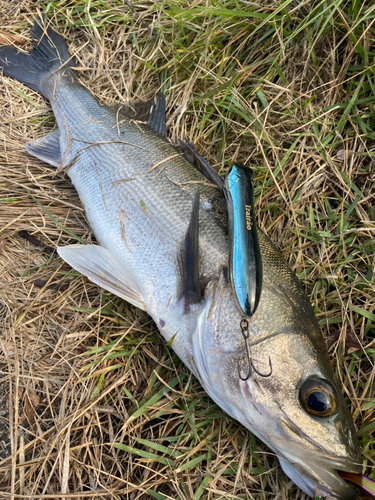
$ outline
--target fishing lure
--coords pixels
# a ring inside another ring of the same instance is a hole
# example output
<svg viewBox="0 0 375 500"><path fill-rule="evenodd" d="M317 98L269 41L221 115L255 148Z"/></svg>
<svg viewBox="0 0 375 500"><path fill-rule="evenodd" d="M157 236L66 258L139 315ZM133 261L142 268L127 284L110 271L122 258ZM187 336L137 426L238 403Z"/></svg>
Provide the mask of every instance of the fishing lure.
<svg viewBox="0 0 375 500"><path fill-rule="evenodd" d="M262 262L257 232L256 220L254 208L254 190L252 169L235 163L227 172L224 182L224 195L227 203L229 231L229 274L237 305L246 318L250 318L255 312L260 300L262 285Z"/></svg>

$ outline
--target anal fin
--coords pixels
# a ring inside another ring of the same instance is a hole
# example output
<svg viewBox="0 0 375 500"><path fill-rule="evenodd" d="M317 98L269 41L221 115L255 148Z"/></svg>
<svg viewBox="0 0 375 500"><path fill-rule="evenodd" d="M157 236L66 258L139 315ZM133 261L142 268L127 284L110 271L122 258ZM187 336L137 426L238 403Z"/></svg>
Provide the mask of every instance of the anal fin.
<svg viewBox="0 0 375 500"><path fill-rule="evenodd" d="M87 277L96 284L108 291L120 297L141 309L147 311L140 289L124 265L106 249L97 245L70 245L57 249L59 256L76 270Z"/></svg>
<svg viewBox="0 0 375 500"><path fill-rule="evenodd" d="M58 129L56 129L47 136L25 145L25 149L33 156L55 167L59 167L61 163L62 157L60 146L60 134Z"/></svg>

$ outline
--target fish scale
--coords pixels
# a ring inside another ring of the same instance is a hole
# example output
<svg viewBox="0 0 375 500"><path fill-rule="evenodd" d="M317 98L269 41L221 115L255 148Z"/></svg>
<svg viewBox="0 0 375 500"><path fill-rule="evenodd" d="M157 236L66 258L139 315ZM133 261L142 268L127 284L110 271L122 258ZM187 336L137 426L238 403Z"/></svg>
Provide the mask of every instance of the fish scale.
<svg viewBox="0 0 375 500"><path fill-rule="evenodd" d="M127 112L101 105L79 82L62 36L38 20L33 29L34 48L30 54L19 53L14 47L0 47L0 61L4 74L22 82L50 99L59 129L47 137L25 146L32 155L66 170L78 192L99 245L71 245L57 249L58 253L73 267L101 286L149 313L162 334L182 360L194 373L215 402L267 444L276 454L285 473L308 495L336 499L353 500L357 493L338 473L360 473L360 452L351 418L334 376L322 334L308 299L298 280L267 236L258 230L263 270L262 293L255 314L249 319L248 336L244 336L240 327L242 316L236 303L228 274L229 253L225 214L220 201L221 193L187 161L154 129L153 114L164 122L163 107L150 108L148 123L136 121ZM248 377L240 377L241 372L249 373Z"/></svg>
<svg viewBox="0 0 375 500"><path fill-rule="evenodd" d="M128 254L128 262L136 278L142 285L142 291L151 297L160 287L161 269L165 269L164 279L170 285L164 288L164 297L177 294L176 271L176 246L184 239L191 210L194 192L199 188L202 205L212 206L212 199L221 195L216 188L207 186L207 180L188 162L182 157L176 156L176 150L156 132L142 124L131 120L114 109L100 106L88 91L82 88L76 95L71 96L71 70L67 69L56 79L52 78L44 83L43 91L50 100L59 126L61 151L70 151L65 161L72 161L68 174L76 188L85 207L88 219L98 241L107 249L109 245L116 255ZM212 212L203 209L200 213L200 227L202 274L209 279L217 277L221 268L226 264L226 236L223 230L219 230ZM126 243L121 235L121 212L123 217ZM160 193L163 193L163 207L160 215ZM130 178L135 180L119 183L121 180ZM162 161L161 165L150 172L153 167ZM164 161L173 155L173 161ZM155 252L157 244L161 250Z"/></svg>

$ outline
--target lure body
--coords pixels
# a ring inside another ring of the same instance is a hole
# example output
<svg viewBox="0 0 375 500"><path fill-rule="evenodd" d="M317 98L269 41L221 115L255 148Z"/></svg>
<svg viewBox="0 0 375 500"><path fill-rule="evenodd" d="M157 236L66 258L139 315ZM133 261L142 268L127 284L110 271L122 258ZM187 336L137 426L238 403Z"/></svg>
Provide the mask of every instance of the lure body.
<svg viewBox="0 0 375 500"><path fill-rule="evenodd" d="M246 317L250 318L255 312L261 296L262 280L262 262L258 238L254 206L254 190L252 170L239 164L234 164L227 173L224 184L224 192L227 203L228 211L229 237L229 274L237 305Z"/></svg>

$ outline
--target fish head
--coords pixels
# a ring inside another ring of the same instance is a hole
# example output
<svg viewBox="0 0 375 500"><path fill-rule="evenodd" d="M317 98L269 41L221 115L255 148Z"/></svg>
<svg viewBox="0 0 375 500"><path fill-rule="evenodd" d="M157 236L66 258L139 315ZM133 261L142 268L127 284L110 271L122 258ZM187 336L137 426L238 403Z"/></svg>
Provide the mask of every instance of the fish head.
<svg viewBox="0 0 375 500"><path fill-rule="evenodd" d="M361 472L360 453L353 423L344 399L336 382L326 350L320 344L323 340L314 316L308 311L299 311L289 305L275 314L271 311L274 293L264 287L261 301L254 317L250 320L247 333L241 329L241 315L236 307L228 281L222 275L218 283L210 283L206 290L205 303L198 316L193 343L193 350L195 370L205 389L215 401L230 415L239 421L270 447L277 455L284 471L304 492L313 497L317 495L334 499L356 499L356 490L339 476L339 471Z"/></svg>

